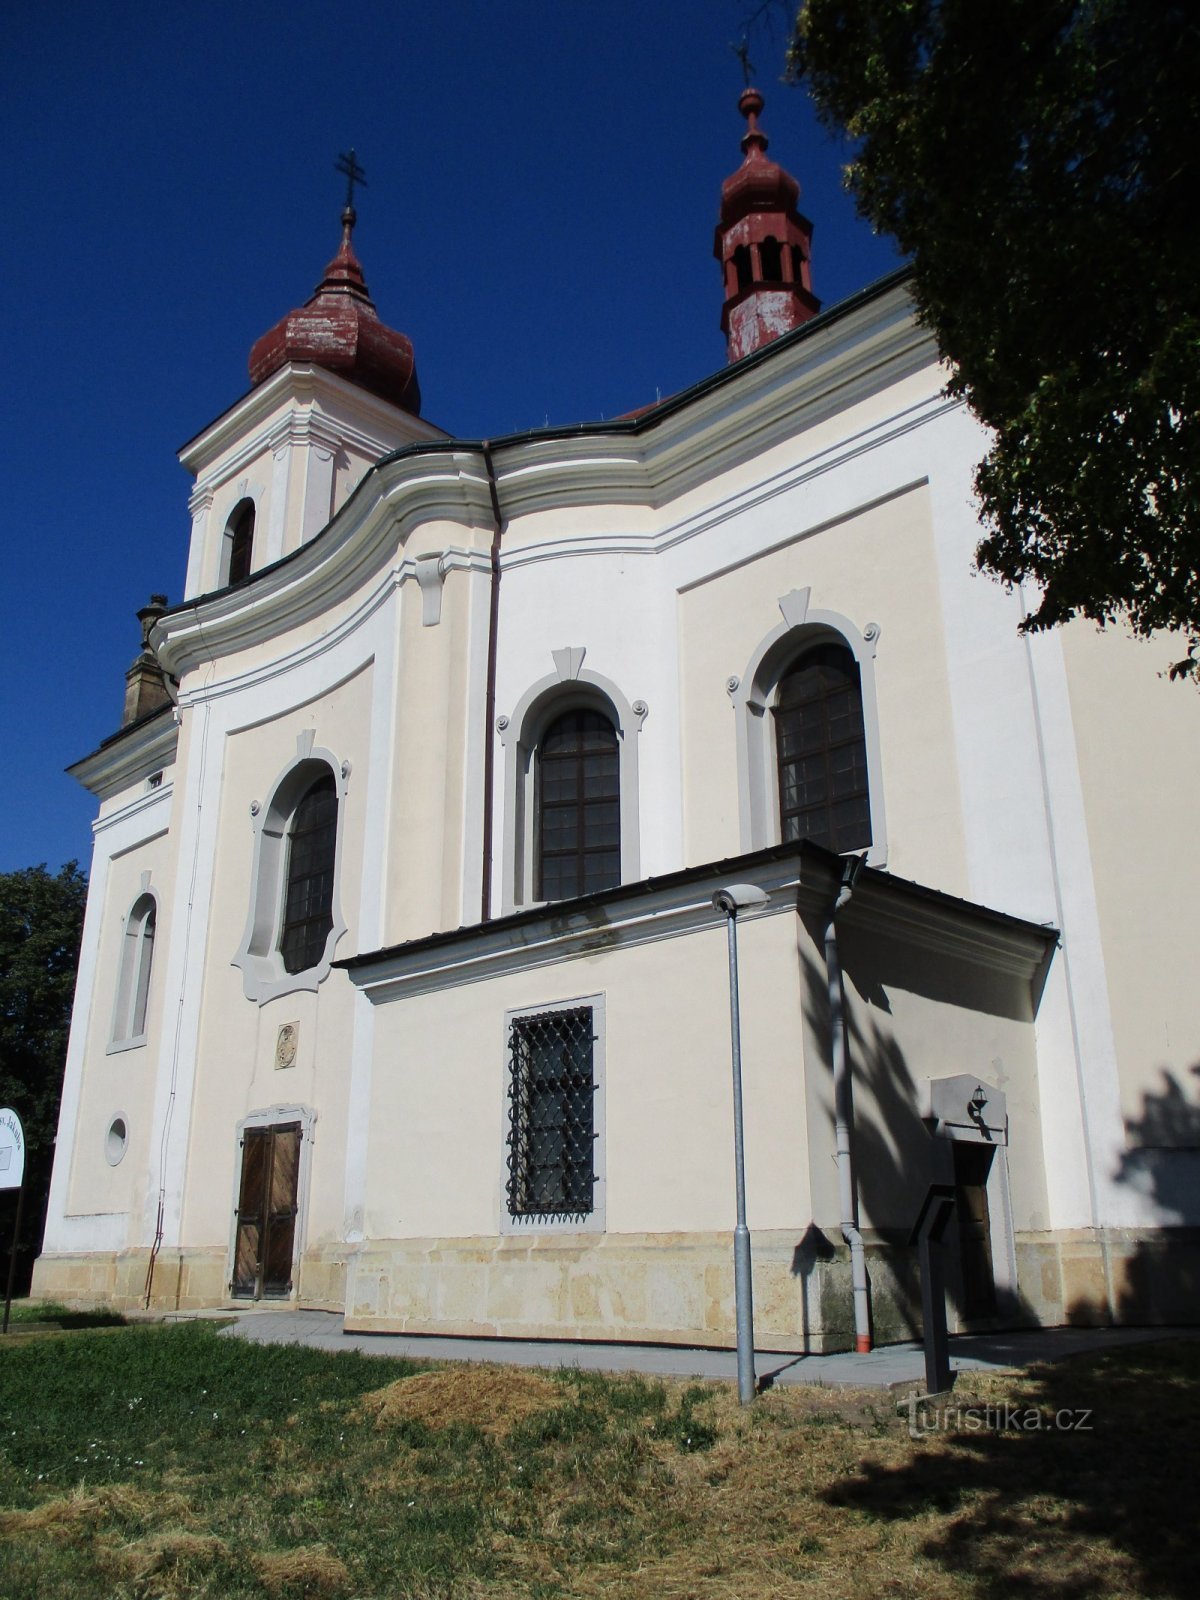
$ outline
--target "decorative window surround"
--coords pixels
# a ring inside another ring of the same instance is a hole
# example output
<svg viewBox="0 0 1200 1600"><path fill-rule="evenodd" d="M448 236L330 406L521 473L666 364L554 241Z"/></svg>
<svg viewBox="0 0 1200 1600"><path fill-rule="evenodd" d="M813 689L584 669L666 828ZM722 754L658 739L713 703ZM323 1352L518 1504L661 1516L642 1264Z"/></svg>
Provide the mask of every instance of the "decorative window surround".
<svg viewBox="0 0 1200 1600"><path fill-rule="evenodd" d="M888 857L874 664L880 628L871 622L861 631L844 615L811 607L808 587L782 596L778 603L784 620L760 641L740 679L730 678L727 684L736 720L741 850L747 852L765 848L781 840L774 727L769 712L780 679L800 651L823 641L843 644L852 652L859 669L868 777L872 841L865 858L872 867L884 868Z"/></svg>
<svg viewBox="0 0 1200 1600"><path fill-rule="evenodd" d="M506 1137L511 1124L510 1117L513 1082L511 1063L511 1042L514 1023L526 1018L547 1016L579 1010L591 1010L593 1043L592 1049L594 1169L595 1175L591 1211L584 1215L512 1215L509 1210L507 1144L500 1156L500 1234L530 1237L550 1233L604 1232L606 1211L605 1068L605 995L594 994L509 1010L505 1013L503 1042L504 1080L503 1125Z"/></svg>
<svg viewBox="0 0 1200 1600"><path fill-rule="evenodd" d="M273 998L303 990L316 991L329 973L336 945L347 929L340 902L345 802L350 767L327 749L314 746L315 734L310 728L297 737L297 757L278 778L267 803L253 810L254 850L251 877L251 904L243 939L231 963L242 970L245 997L261 1005ZM286 972L279 948L287 867L288 831L295 808L314 781L332 773L338 800L332 915L333 920L321 958L314 966L296 973Z"/></svg>
<svg viewBox="0 0 1200 1600"><path fill-rule="evenodd" d="M157 917L157 901L149 886L150 873L142 874L141 890L125 918L119 963L117 989L110 1042L106 1053L113 1054L144 1046L147 1039L147 1019Z"/></svg>
<svg viewBox="0 0 1200 1600"><path fill-rule="evenodd" d="M638 739L649 708L643 700L628 701L612 680L583 667L585 647L571 647L552 651L556 671L528 688L510 717L501 717L496 727L504 750L503 866L502 879L503 913L534 904L534 814L535 757L539 741L550 722L563 713L576 708L594 708L608 717L616 728L620 754L620 838L622 883L636 882L640 878Z"/></svg>

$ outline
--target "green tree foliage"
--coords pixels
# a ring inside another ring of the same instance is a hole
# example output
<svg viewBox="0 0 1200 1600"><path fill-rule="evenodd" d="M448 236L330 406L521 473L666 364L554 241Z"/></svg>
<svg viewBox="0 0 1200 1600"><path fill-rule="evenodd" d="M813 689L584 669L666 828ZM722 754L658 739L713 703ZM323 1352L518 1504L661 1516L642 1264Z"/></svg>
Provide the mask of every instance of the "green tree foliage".
<svg viewBox="0 0 1200 1600"><path fill-rule="evenodd" d="M792 75L808 84L824 122L856 141L848 181L862 214L911 255L918 306L952 368L951 391L963 397L995 437L976 479L986 533L976 555L983 569L1025 590L1027 628L1047 628L1080 613L1102 624L1124 616L1137 634L1181 628L1188 653L1171 675L1200 677L1200 417L1200 247L1198 162L1200 115L1200 15L1191 4L1164 0L803 0L788 62Z"/></svg>
<svg viewBox="0 0 1200 1600"><path fill-rule="evenodd" d="M22 1118L27 1143L25 1219L21 1245L23 1277L39 1247L49 1184L86 891L86 878L73 861L52 876L44 865L0 875L0 1105L12 1106ZM8 1206L1 1207L0 1245L6 1273L11 1224Z"/></svg>

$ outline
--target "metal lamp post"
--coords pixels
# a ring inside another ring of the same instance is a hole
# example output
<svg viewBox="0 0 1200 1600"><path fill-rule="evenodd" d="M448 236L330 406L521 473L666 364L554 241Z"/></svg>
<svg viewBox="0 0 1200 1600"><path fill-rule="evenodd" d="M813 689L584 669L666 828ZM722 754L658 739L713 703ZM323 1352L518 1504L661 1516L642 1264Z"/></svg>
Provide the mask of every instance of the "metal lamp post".
<svg viewBox="0 0 1200 1600"><path fill-rule="evenodd" d="M727 921L734 1123L734 1147L737 1215L734 1237L734 1265L739 1403L750 1404L755 1394L754 1344L751 1257L751 1244L746 1216L740 1021L737 937L737 914L739 909L765 904L770 896L756 885L741 883L722 888L713 895L713 906L725 915Z"/></svg>

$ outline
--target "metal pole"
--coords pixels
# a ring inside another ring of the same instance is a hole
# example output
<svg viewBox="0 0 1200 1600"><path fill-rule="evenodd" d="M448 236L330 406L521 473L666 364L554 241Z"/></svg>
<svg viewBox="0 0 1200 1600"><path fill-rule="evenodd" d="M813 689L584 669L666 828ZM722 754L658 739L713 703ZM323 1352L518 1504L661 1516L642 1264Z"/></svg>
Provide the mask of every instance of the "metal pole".
<svg viewBox="0 0 1200 1600"><path fill-rule="evenodd" d="M8 1330L15 1273L15 1264L19 1233L23 1212L23 1203L25 1188L24 1174L18 1190L18 1198L10 1256L3 1321L2 1333L6 1335Z"/></svg>
<svg viewBox="0 0 1200 1600"><path fill-rule="evenodd" d="M754 1362L751 1244L746 1218L739 993L736 921L736 909L727 910L730 996L737 1219L734 1237L735 1301L739 1402L744 1405L753 1401L756 1385Z"/></svg>

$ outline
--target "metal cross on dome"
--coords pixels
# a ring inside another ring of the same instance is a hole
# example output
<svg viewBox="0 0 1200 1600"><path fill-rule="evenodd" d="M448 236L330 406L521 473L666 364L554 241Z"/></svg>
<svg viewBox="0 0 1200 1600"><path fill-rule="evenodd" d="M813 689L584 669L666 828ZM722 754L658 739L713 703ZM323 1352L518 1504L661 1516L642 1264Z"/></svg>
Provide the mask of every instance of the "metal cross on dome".
<svg viewBox="0 0 1200 1600"><path fill-rule="evenodd" d="M346 209L353 210L354 188L356 182L365 188L367 184L365 172L356 160L356 151L352 148L347 152L339 153L335 170L347 177Z"/></svg>

